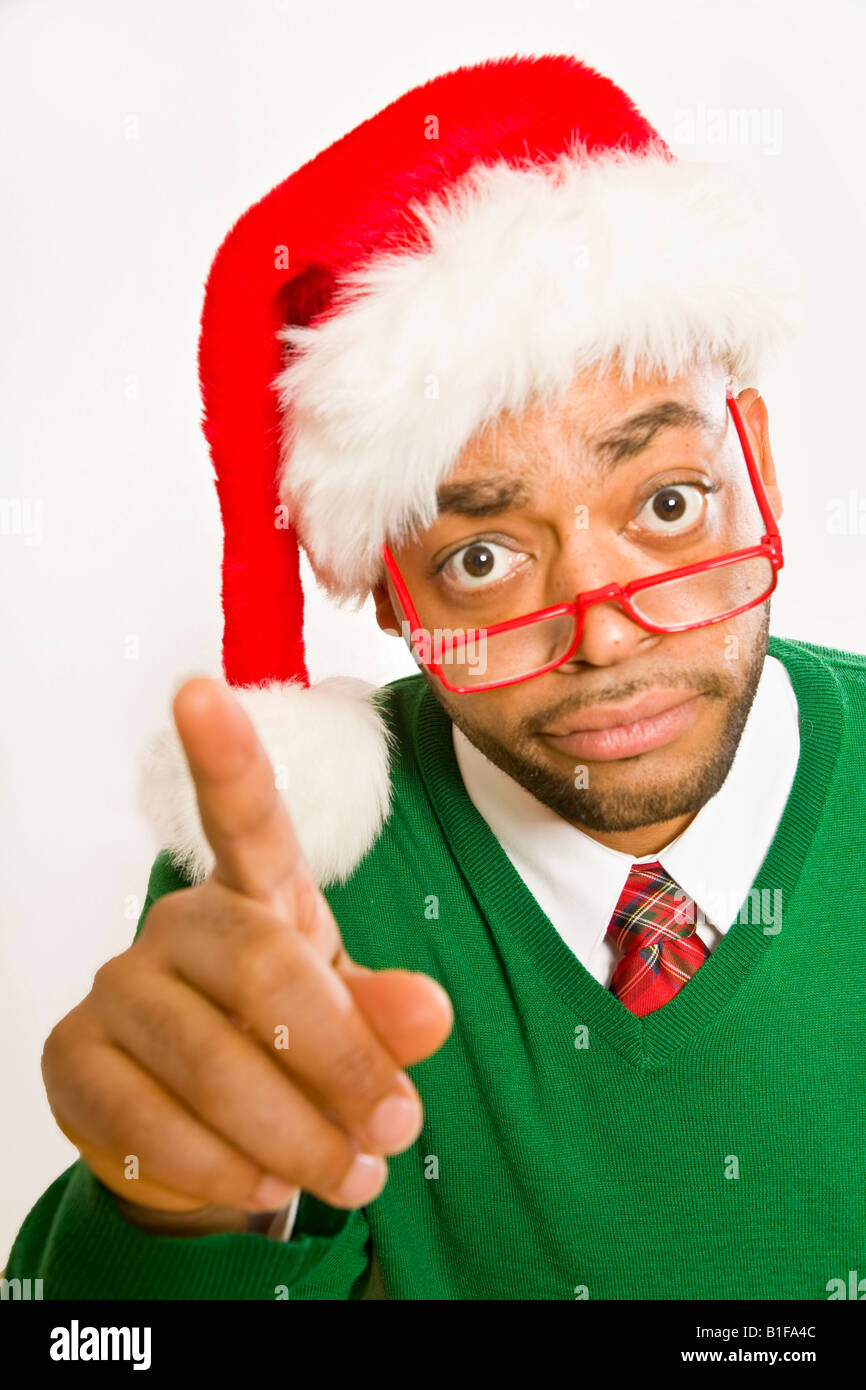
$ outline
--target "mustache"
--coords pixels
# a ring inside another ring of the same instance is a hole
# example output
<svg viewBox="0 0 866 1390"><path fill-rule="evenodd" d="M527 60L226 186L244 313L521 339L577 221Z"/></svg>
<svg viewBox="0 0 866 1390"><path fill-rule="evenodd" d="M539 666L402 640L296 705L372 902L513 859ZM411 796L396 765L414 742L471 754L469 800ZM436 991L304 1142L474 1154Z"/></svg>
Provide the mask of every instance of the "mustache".
<svg viewBox="0 0 866 1390"><path fill-rule="evenodd" d="M684 690L724 699L729 696L735 684L733 677L725 680L717 670L701 673L679 671L666 675L625 681L601 690L583 690L566 700L551 704L535 712L530 719L522 722L527 734L541 733L551 724L587 709L620 704L642 693L659 690Z"/></svg>

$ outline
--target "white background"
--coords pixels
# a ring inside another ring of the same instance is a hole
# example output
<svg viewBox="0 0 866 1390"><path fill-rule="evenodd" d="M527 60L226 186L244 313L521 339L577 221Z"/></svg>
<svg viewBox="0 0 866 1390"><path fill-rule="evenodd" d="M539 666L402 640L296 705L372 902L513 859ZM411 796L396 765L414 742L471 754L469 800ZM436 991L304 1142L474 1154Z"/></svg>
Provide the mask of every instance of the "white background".
<svg viewBox="0 0 866 1390"><path fill-rule="evenodd" d="M220 669L220 516L199 421L196 346L204 280L222 236L245 209L307 159L414 85L462 64L515 53L572 52L619 82L683 158L732 158L757 178L804 272L804 324L800 346L762 387L784 501L785 564L773 609L773 632L866 652L866 526L832 534L827 515L840 500L866 509L863 475L864 365L864 53L866 5L845 0L726 3L625 0L438 0L430 6L385 0L312 4L290 0L92 0L7 2L0 7L0 383L0 498L23 503L20 525L9 510L0 535L3 604L2 799L2 1152L0 1156L0 1269L19 1225L41 1192L78 1155L52 1122L40 1077L40 1049L53 1024L85 995L98 964L129 946L155 848L136 809L137 767L143 740L167 720L171 692L184 674ZM414 669L399 643L378 633L369 612L357 617L331 608L308 586L307 644L312 679L341 672L381 682ZM763 112L762 138L709 145L713 109ZM676 140L691 120L698 143Z"/></svg>

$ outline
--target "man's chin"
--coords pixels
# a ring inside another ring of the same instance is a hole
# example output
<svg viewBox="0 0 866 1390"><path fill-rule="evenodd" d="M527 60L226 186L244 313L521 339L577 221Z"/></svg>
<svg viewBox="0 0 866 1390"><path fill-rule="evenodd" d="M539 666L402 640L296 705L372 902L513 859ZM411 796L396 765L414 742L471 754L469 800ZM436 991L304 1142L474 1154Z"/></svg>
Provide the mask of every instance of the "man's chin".
<svg viewBox="0 0 866 1390"><path fill-rule="evenodd" d="M513 761L504 770L537 799L568 821L582 828L603 833L627 832L671 821L696 812L720 789L730 768L730 761L714 756L701 765L693 760L684 760L682 766L672 771L669 747L663 750L594 764L586 763L576 770L527 759ZM502 756L492 759L503 768Z"/></svg>
<svg viewBox="0 0 866 1390"><path fill-rule="evenodd" d="M722 788L734 760L760 680L768 647L770 610L767 602L756 619L760 628L745 645L737 682L729 664L717 660L707 667L692 666L690 687L701 694L699 718L666 743L629 756L592 761L567 754L538 733L540 727L551 726L575 708L538 710L511 729L500 716L492 728L475 725L465 717L472 704L446 698L440 688L435 693L461 731L487 758L539 800L568 821L591 832L613 835L662 825L696 813ZM668 679L671 689L679 683Z"/></svg>
<svg viewBox="0 0 866 1390"><path fill-rule="evenodd" d="M721 788L733 762L754 693L751 689L732 701L709 700L702 719L682 736L658 748L636 755L593 762L577 762L538 734L518 736L506 743L486 729L471 728L460 720L461 729L482 753L536 798L572 824L592 832L615 834L670 822L698 812Z"/></svg>
<svg viewBox="0 0 866 1390"><path fill-rule="evenodd" d="M571 823L588 830L611 834L632 831L677 820L683 816L696 813L723 784L726 774L725 769L711 784L706 776L696 779L692 774L680 781L670 781L663 785L657 783L648 788L644 779L636 787L628 785L574 788L569 783L537 778L523 785L537 798Z"/></svg>

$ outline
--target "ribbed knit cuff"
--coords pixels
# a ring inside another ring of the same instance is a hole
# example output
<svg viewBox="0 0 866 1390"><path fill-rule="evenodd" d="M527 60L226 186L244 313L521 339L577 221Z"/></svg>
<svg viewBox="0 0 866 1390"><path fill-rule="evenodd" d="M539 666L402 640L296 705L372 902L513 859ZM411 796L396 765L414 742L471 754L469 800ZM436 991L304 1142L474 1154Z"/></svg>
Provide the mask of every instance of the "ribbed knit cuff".
<svg viewBox="0 0 866 1390"><path fill-rule="evenodd" d="M288 1240L270 1239L258 1233L227 1232L185 1236L146 1232L122 1217L113 1193L100 1182L81 1159L49 1187L32 1210L12 1249L7 1276L44 1278L44 1299L217 1299L272 1300L298 1285L327 1257L340 1251L339 1269L348 1271L346 1292L336 1291L334 1297L348 1297L353 1281L362 1275L367 1261L365 1250L368 1228L362 1211L327 1208L318 1203L308 1214L306 1232Z"/></svg>

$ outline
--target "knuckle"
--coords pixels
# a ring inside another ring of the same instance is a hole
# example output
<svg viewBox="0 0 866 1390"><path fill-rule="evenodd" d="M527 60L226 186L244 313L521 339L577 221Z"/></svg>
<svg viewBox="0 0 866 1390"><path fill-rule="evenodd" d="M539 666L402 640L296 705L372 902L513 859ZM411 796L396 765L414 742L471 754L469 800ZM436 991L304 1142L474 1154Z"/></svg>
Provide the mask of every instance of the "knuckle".
<svg viewBox="0 0 866 1390"><path fill-rule="evenodd" d="M71 1016L67 1015L54 1025L43 1043L42 1058L43 1072L46 1064L53 1065L56 1058L64 1056L65 1050L65 1043L68 1035Z"/></svg>
<svg viewBox="0 0 866 1390"><path fill-rule="evenodd" d="M178 922L190 906L188 895L195 893L196 889L181 889L161 895L150 905L142 927L141 936L156 937L177 929Z"/></svg>
<svg viewBox="0 0 866 1390"><path fill-rule="evenodd" d="M255 915L253 903L215 879L213 875L193 889L187 890L192 896L189 903L189 910L195 915L197 922L202 923L211 931L220 936L244 935L255 929L249 922Z"/></svg>
<svg viewBox="0 0 866 1390"><path fill-rule="evenodd" d="M115 996L121 989L127 978L128 968L126 952L106 960L95 972L90 996L97 1005L101 1004L104 999Z"/></svg>
<svg viewBox="0 0 866 1390"><path fill-rule="evenodd" d="M264 927L259 931L257 939L247 940L237 957L234 972L234 981L237 1000L242 1013L260 1010L269 998L273 997L276 990L287 981L291 967L285 942L278 942L276 930Z"/></svg>
<svg viewBox="0 0 866 1390"><path fill-rule="evenodd" d="M188 1038L184 1045L184 1064L187 1075L187 1083L194 1104L209 1113L225 1106L226 1100L238 1087L238 1080L235 1056L231 1048L211 1036L201 1039Z"/></svg>
<svg viewBox="0 0 866 1390"><path fill-rule="evenodd" d="M52 1112L57 1120L57 1105L65 1089L70 1063L70 1052L65 1043L66 1034L58 1031L62 1024L58 1024L45 1041L40 1060L41 1073L46 1093Z"/></svg>
<svg viewBox="0 0 866 1390"><path fill-rule="evenodd" d="M79 1024L79 1015L83 1006L79 1006L55 1025L44 1042L40 1062L42 1076L48 1098L53 1108L57 1099L79 1090L88 1084L93 1067L88 1046L90 1035L84 1032Z"/></svg>
<svg viewBox="0 0 866 1390"><path fill-rule="evenodd" d="M75 1018L70 1014L61 1019L50 1032L43 1045L40 1061L42 1077L50 1096L51 1091L62 1084L69 1075L74 1073L80 1067L79 1052L80 1037Z"/></svg>
<svg viewBox="0 0 866 1390"><path fill-rule="evenodd" d="M106 1145L113 1151L124 1152L158 1151L164 1146L164 1112L152 1104L149 1097L135 1089L124 1088L114 1088L110 1093L100 1091L92 1097L94 1112L99 1120L99 1127L105 1134Z"/></svg>
<svg viewBox="0 0 866 1390"><path fill-rule="evenodd" d="M56 1121L66 1136L82 1150L91 1146L106 1154L124 1155L130 1152L139 1153L161 1130L159 1118L148 1104L146 1097L115 1088L106 1089L97 1070L78 1069L66 1078L59 1104L54 1111Z"/></svg>
<svg viewBox="0 0 866 1390"><path fill-rule="evenodd" d="M203 926L214 938L218 938L229 955L234 954L237 963L241 963L246 952L267 949L279 938L281 925L269 910L257 903L212 880L202 886L202 896L196 904L197 926Z"/></svg>

